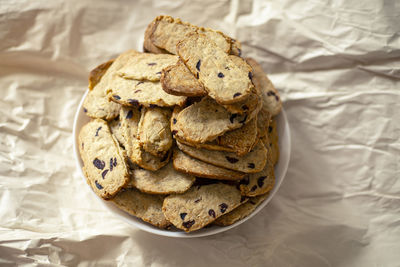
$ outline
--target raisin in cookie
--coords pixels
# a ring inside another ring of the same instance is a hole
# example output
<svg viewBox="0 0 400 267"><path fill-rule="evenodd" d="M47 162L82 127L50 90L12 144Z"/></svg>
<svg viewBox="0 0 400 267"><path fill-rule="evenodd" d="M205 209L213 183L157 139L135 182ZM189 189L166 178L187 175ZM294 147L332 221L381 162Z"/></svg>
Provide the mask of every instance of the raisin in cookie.
<svg viewBox="0 0 400 267"><path fill-rule="evenodd" d="M242 179L245 175L245 173L230 170L207 163L194 158L177 149L175 149L173 153L173 165L176 170L199 177L222 180L237 180Z"/></svg>
<svg viewBox="0 0 400 267"><path fill-rule="evenodd" d="M172 224L167 221L162 211L162 206L164 197L160 195L154 195L146 194L141 192L136 189L132 188L133 189L126 189L116 195L114 199L111 200L115 205L126 212L147 222L157 227L162 228L166 228Z"/></svg>
<svg viewBox="0 0 400 267"><path fill-rule="evenodd" d="M242 195L252 197L264 194L270 191L274 187L275 181L274 170L274 166L271 161L268 161L265 167L262 171L258 173L254 173L250 174L240 181L240 188Z"/></svg>
<svg viewBox="0 0 400 267"><path fill-rule="evenodd" d="M245 100L249 95L254 87L251 78L251 68L243 59L233 60L221 49L204 34L191 33L187 35L178 43L176 48L179 56L188 68L198 79L203 85L207 91L209 96L216 100L219 104L230 104ZM237 65L239 61L241 65Z"/></svg>
<svg viewBox="0 0 400 267"><path fill-rule="evenodd" d="M136 107L140 105L147 107L157 106L164 107L171 107L175 105L181 106L186 102L186 97L170 95L163 90L160 82L143 81L139 81L128 79L123 78L117 75L114 75L110 83L107 91L109 99L124 106Z"/></svg>
<svg viewBox="0 0 400 267"><path fill-rule="evenodd" d="M112 135L108 125L104 120L96 119L83 126L79 134L79 147L82 160L84 164L83 171L86 177L88 183L92 188L96 194L104 199L110 199L124 187L129 181L129 176L127 167L125 161L125 155Z"/></svg>
<svg viewBox="0 0 400 267"><path fill-rule="evenodd" d="M227 226L231 225L240 220L246 217L252 213L269 195L268 193L266 194L255 197L249 198L249 200L230 212L226 214L223 215L216 220L215 220L213 224L221 226Z"/></svg>
<svg viewBox="0 0 400 267"><path fill-rule="evenodd" d="M153 194L164 194L179 193L183 193L188 190L195 181L195 177L191 175L179 172L174 169L171 162L162 168L156 171L150 171L143 169L136 169L132 171L133 175L132 174L131 185L136 188L143 192Z"/></svg>
<svg viewBox="0 0 400 267"><path fill-rule="evenodd" d="M218 184L214 184L192 187L190 190L183 194L174 194L167 197L164 200L162 209L165 216L174 226L187 232L191 232L200 229L214 221L222 215L229 212L241 204L242 197L239 191L235 186L219 183Z"/></svg>
<svg viewBox="0 0 400 267"><path fill-rule="evenodd" d="M177 141L178 146L180 150L193 157L213 165L237 171L248 173L255 173L259 172L264 169L267 161L268 155L268 151L265 147L261 141L259 141L252 151L245 155L240 157L234 153L221 151L215 151L203 149L197 149L193 147L183 144Z"/></svg>

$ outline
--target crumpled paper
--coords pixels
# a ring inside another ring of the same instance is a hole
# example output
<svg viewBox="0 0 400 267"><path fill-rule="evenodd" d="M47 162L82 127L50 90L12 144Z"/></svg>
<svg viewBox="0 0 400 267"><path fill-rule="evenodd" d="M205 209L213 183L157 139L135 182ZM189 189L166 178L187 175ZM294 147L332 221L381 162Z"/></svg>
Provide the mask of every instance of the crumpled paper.
<svg viewBox="0 0 400 267"><path fill-rule="evenodd" d="M176 1L168 0L146 1L0 1L0 83L2 92L0 110L0 266L7 266L244 266L397 266L400 261L400 144L400 53L399 22L400 6L397 1L283 1ZM218 235L193 239L178 239L156 236L131 227L113 216L87 191L85 182L78 174L73 157L72 136L73 115L87 86L88 72L97 65L130 48L141 49L145 26L159 13L176 16L195 24L219 29L241 41L244 55L260 61L281 94L291 127L292 151L289 169L285 181L273 200L256 216L238 227Z"/></svg>

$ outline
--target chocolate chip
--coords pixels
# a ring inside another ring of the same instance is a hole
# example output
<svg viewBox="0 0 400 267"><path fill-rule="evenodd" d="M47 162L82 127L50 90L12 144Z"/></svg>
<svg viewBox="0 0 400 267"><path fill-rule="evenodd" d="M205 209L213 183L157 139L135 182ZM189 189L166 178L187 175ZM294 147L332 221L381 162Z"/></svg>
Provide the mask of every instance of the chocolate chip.
<svg viewBox="0 0 400 267"><path fill-rule="evenodd" d="M257 189L257 185L254 185L251 189L250 191L252 192L256 190Z"/></svg>
<svg viewBox="0 0 400 267"><path fill-rule="evenodd" d="M116 167L117 165L117 160L118 159L114 158L113 166Z"/></svg>
<svg viewBox="0 0 400 267"><path fill-rule="evenodd" d="M148 66L152 66L157 65L157 63L148 63Z"/></svg>
<svg viewBox="0 0 400 267"><path fill-rule="evenodd" d="M138 106L139 105L139 101L135 99L128 99L128 101L127 99L128 103L134 106Z"/></svg>
<svg viewBox="0 0 400 267"><path fill-rule="evenodd" d="M96 131L95 137L96 135L97 137L99 132L102 128L102 127L101 125Z"/></svg>
<svg viewBox="0 0 400 267"><path fill-rule="evenodd" d="M144 83L143 81L139 81L137 84L137 86Z"/></svg>
<svg viewBox="0 0 400 267"><path fill-rule="evenodd" d="M241 196L241 198L240 202L242 202L246 200L248 198L245 196Z"/></svg>
<svg viewBox="0 0 400 267"><path fill-rule="evenodd" d="M253 76L252 72L249 72L248 75L249 79L252 80Z"/></svg>
<svg viewBox="0 0 400 267"><path fill-rule="evenodd" d="M117 95L113 95L113 98L117 100L120 100L121 98L121 97Z"/></svg>
<svg viewBox="0 0 400 267"><path fill-rule="evenodd" d="M97 168L102 170L102 168L103 170L105 166L105 162L100 160L97 158L96 157L93 161L93 165Z"/></svg>
<svg viewBox="0 0 400 267"><path fill-rule="evenodd" d="M234 98L240 96L242 94L238 92L239 93L235 93L233 96Z"/></svg>
<svg viewBox="0 0 400 267"><path fill-rule="evenodd" d="M133 111L131 110L129 110L126 116L126 119L131 119L133 116Z"/></svg>
<svg viewBox="0 0 400 267"><path fill-rule="evenodd" d="M202 60L199 60L196 65L196 69L199 71L200 71L201 61Z"/></svg>
<svg viewBox="0 0 400 267"><path fill-rule="evenodd" d="M220 72L219 71L218 76L219 78L223 78L224 76L224 74Z"/></svg>
<svg viewBox="0 0 400 267"><path fill-rule="evenodd" d="M248 201L253 205L256 205L256 203L252 200Z"/></svg>
<svg viewBox="0 0 400 267"><path fill-rule="evenodd" d="M271 95L275 96L275 92L271 91L268 91L267 95L269 96L273 96Z"/></svg>
<svg viewBox="0 0 400 267"><path fill-rule="evenodd" d="M249 110L249 107L247 105L243 105L242 108L244 110Z"/></svg>
<svg viewBox="0 0 400 267"><path fill-rule="evenodd" d="M87 113L87 109L85 108L83 108L84 113Z"/></svg>
<svg viewBox="0 0 400 267"><path fill-rule="evenodd" d="M239 161L239 160L233 157L225 156L225 158L226 158L228 162L233 163L235 163Z"/></svg>
<svg viewBox="0 0 400 267"><path fill-rule="evenodd" d="M273 129L272 126L269 126L268 128L268 132L271 133Z"/></svg>
<svg viewBox="0 0 400 267"><path fill-rule="evenodd" d="M208 214L214 218L216 218L216 215L214 210L212 209L211 208L208 212Z"/></svg>
<svg viewBox="0 0 400 267"><path fill-rule="evenodd" d="M134 93L137 93L142 91L139 89L137 90L135 90Z"/></svg>
<svg viewBox="0 0 400 267"><path fill-rule="evenodd" d="M255 168L255 164L253 163L248 163L248 168L254 169Z"/></svg>
<svg viewBox="0 0 400 267"><path fill-rule="evenodd" d="M224 213L228 207L229 206L225 203L223 203L219 205L220 209L221 212Z"/></svg>
<svg viewBox="0 0 400 267"><path fill-rule="evenodd" d="M188 229L195 224L195 220L192 220L182 223L183 227L187 228Z"/></svg>
<svg viewBox="0 0 400 267"><path fill-rule="evenodd" d="M176 124L177 121L176 118L173 118L173 124Z"/></svg>
<svg viewBox="0 0 400 267"><path fill-rule="evenodd" d="M195 200L194 203L197 203L201 201L202 200L201 196L200 198Z"/></svg>
<svg viewBox="0 0 400 267"><path fill-rule="evenodd" d="M237 116L237 114L232 114L229 119L232 124L234 120Z"/></svg>
<svg viewBox="0 0 400 267"><path fill-rule="evenodd" d="M188 213L180 213L180 216L183 221L184 219L187 214Z"/></svg>
<svg viewBox="0 0 400 267"><path fill-rule="evenodd" d="M260 188L264 185L264 180L268 177L266 176L262 176L257 179L257 183Z"/></svg>
<svg viewBox="0 0 400 267"><path fill-rule="evenodd" d="M99 184L97 180L95 180L95 184L96 186L99 190L103 189L103 186Z"/></svg>
<svg viewBox="0 0 400 267"><path fill-rule="evenodd" d="M113 158L110 158L110 173L113 169Z"/></svg>
<svg viewBox="0 0 400 267"><path fill-rule="evenodd" d="M156 72L156 74L161 74L161 72Z"/></svg>
<svg viewBox="0 0 400 267"><path fill-rule="evenodd" d="M103 171L102 174L101 174L103 179L104 179L109 170L107 169Z"/></svg>
<svg viewBox="0 0 400 267"><path fill-rule="evenodd" d="M241 49L238 48L238 56L240 57L242 53Z"/></svg>
<svg viewBox="0 0 400 267"><path fill-rule="evenodd" d="M276 94L275 97L276 101L279 101L279 98Z"/></svg>
<svg viewBox="0 0 400 267"><path fill-rule="evenodd" d="M199 72L197 72L196 77L198 80L199 78Z"/></svg>
<svg viewBox="0 0 400 267"><path fill-rule="evenodd" d="M149 106L150 108L154 108L158 106L154 104L150 104Z"/></svg>
<svg viewBox="0 0 400 267"><path fill-rule="evenodd" d="M240 181L239 183L244 185L248 185L249 183L249 177L247 176L241 180Z"/></svg>
<svg viewBox="0 0 400 267"><path fill-rule="evenodd" d="M173 136L179 131L175 130L174 130L171 132L172 136Z"/></svg>

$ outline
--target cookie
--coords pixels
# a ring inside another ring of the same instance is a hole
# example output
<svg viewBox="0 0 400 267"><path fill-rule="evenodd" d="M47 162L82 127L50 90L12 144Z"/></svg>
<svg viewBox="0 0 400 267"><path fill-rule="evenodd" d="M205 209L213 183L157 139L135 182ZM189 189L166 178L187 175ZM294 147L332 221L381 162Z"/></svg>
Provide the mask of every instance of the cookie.
<svg viewBox="0 0 400 267"><path fill-rule="evenodd" d="M111 201L113 203L119 208L130 214L143 220L157 227L162 228L166 228L171 225L166 219L162 211L162 206L164 197L160 195L152 195L143 193L136 189L132 188L133 189L127 189L117 194Z"/></svg>
<svg viewBox="0 0 400 267"><path fill-rule="evenodd" d="M169 196L164 199L162 210L165 216L174 226L187 232L191 232L200 229L214 221L220 216L229 212L240 205L242 198L239 191L235 186L219 183L217 184L213 184L193 187L188 191L183 194L174 194Z"/></svg>
<svg viewBox="0 0 400 267"><path fill-rule="evenodd" d="M191 97L196 96L203 96L207 95L207 90L206 92L203 86L193 75L187 68L182 61L178 61L177 64L169 66L162 71L161 78L160 80L162 85L163 90L169 94L180 96L187 96Z"/></svg>
<svg viewBox="0 0 400 267"><path fill-rule="evenodd" d="M242 179L245 175L245 173L238 172L219 167L212 165L191 157L176 148L173 153L173 165L176 170L199 177L214 179L223 180L238 180Z"/></svg>
<svg viewBox="0 0 400 267"><path fill-rule="evenodd" d="M92 70L89 74L89 80L88 78L89 83L88 87L90 91L91 90L97 85L105 73L112 64L113 63L115 59L113 59L101 64Z"/></svg>
<svg viewBox="0 0 400 267"><path fill-rule="evenodd" d="M136 169L132 171L133 173L131 181L131 185L143 192L153 194L164 194L179 193L183 193L189 189L195 181L195 177L191 175L179 172L174 169L171 162L162 168L156 171L150 171L143 169Z"/></svg>
<svg viewBox="0 0 400 267"><path fill-rule="evenodd" d="M169 66L162 71L161 82L163 90L170 94L184 96L203 96L207 95L207 91L205 90L203 86L193 75L184 64L181 60L175 65ZM256 109L261 109L260 103L261 99L259 95L254 90L247 99L239 102L227 105L222 105L231 113L237 114L252 113ZM231 56L231 58L239 58L237 57Z"/></svg>
<svg viewBox="0 0 400 267"><path fill-rule="evenodd" d="M246 124L242 127L231 131L226 132L224 135L220 136L216 139L219 146L230 148L239 156L243 156L250 152L257 142L258 141L257 136L257 117Z"/></svg>
<svg viewBox="0 0 400 267"><path fill-rule="evenodd" d="M94 118L98 118L107 120L111 120L118 116L120 109L120 105L113 102L109 101L107 94L107 90L112 78L119 69L128 61L130 57L140 52L133 50L128 50L117 57L117 58L111 65L104 73L104 74L95 86L88 93L84 101L83 106L84 110L89 117Z"/></svg>
<svg viewBox="0 0 400 267"><path fill-rule="evenodd" d="M161 157L171 148L172 144L172 137L170 125L171 110L156 107L154 108L142 108L142 113L138 128L138 137L140 145L145 151L155 156Z"/></svg>
<svg viewBox="0 0 400 267"><path fill-rule="evenodd" d="M159 81L160 79L162 70L168 66L176 64L179 58L176 55L164 54L140 53L131 57L125 66L123 67L117 72L119 76L128 79L151 81Z"/></svg>
<svg viewBox="0 0 400 267"><path fill-rule="evenodd" d="M171 107L175 105L179 105L180 106L184 104L187 97L170 95L163 90L160 82L142 81L138 81L129 79L125 79L117 75L114 75L112 80L109 85L108 94L109 99L124 106L136 107L140 105L147 107L159 106L162 107Z"/></svg>
<svg viewBox="0 0 400 267"><path fill-rule="evenodd" d="M128 169L125 163L125 156L122 150L119 146L117 142L113 137L107 124L104 120L95 119L82 127L79 134L79 148L81 157L84 164L83 168L82 168L88 183L96 194L104 199L110 199L124 187L129 181Z"/></svg>
<svg viewBox="0 0 400 267"><path fill-rule="evenodd" d="M187 145L185 145L177 141L178 146L180 150L191 156L195 158L213 165L237 171L248 173L255 173L259 172L263 170L266 164L268 156L268 151L265 147L262 142L258 142L252 151L243 156L239 157L235 153L229 152L219 151L215 151L203 149L197 149Z"/></svg>
<svg viewBox="0 0 400 267"><path fill-rule="evenodd" d="M245 61L252 67L253 71L253 82L255 87L261 88L262 94L263 108L271 114L271 116L276 116L281 111L282 105L278 91L275 88L264 72L260 64L253 59L249 58Z"/></svg>
<svg viewBox="0 0 400 267"><path fill-rule="evenodd" d="M211 29L198 27L182 21L178 18L173 18L169 16L157 16L148 26L145 32L144 45L145 51L156 53L163 53L167 52L173 54L177 54L176 50L176 46L179 41L184 38L187 33L199 32L205 34L209 38L222 50L226 53L232 53L236 55L241 55L241 47L240 43L232 39L220 32Z"/></svg>
<svg viewBox="0 0 400 267"><path fill-rule="evenodd" d="M246 217L252 213L269 195L268 193L266 194L251 198L245 203L228 213L223 215L213 222L213 224L221 226L229 226Z"/></svg>
<svg viewBox="0 0 400 267"><path fill-rule="evenodd" d="M210 98L206 97L200 101L184 109L175 117L173 119L171 127L173 135L177 138L183 139L192 143L204 143L212 140L228 131L242 127L248 117L244 115L231 114L223 107Z"/></svg>
<svg viewBox="0 0 400 267"><path fill-rule="evenodd" d="M128 157L131 162L143 168L148 170L155 171L161 168L167 164L171 155L171 152L167 153L161 157L155 156L143 150L141 146L137 137L138 133L139 122L141 117L141 113L138 108L129 108L123 107L120 114L119 119L119 123L113 126L112 130L115 136L119 136L118 139L120 145L124 147L126 151Z"/></svg>
<svg viewBox="0 0 400 267"><path fill-rule="evenodd" d="M246 124L242 127L231 131L226 132L225 134L216 138L215 140L204 143L199 143L199 144L187 142L186 140L178 138L175 139L184 144L198 148L203 148L208 150L212 150L232 152L236 153L238 156L242 156L250 152L258 140L257 135L258 132L256 124L257 119L253 119L253 120Z"/></svg>
<svg viewBox="0 0 400 267"><path fill-rule="evenodd" d="M121 106L117 103L108 100L108 98L104 92L100 90L92 89L94 90L89 91L84 101L83 105L83 109L86 115L94 119L98 118L99 119L103 119L109 121L113 119L118 116Z"/></svg>
<svg viewBox="0 0 400 267"><path fill-rule="evenodd" d="M241 193L245 196L252 197L264 194L270 191L273 187L275 183L274 166L271 161L268 161L265 167L262 171L258 173L254 173L250 174L240 181L240 186L239 186Z"/></svg>
<svg viewBox="0 0 400 267"><path fill-rule="evenodd" d="M279 138L277 130L277 124L276 119L272 119L270 123L270 125L268 129L268 141L263 143L268 144L270 144L269 145L271 152L271 161L275 166L277 162L278 162L280 153L279 150Z"/></svg>
<svg viewBox="0 0 400 267"><path fill-rule="evenodd" d="M131 145L127 151L127 154L130 160L142 168L152 171L156 171L165 166L169 161L172 154L172 150L168 151L163 157L157 157L145 151L140 147L139 140L136 139L132 141Z"/></svg>
<svg viewBox="0 0 400 267"><path fill-rule="evenodd" d="M269 112L267 110L263 109L258 113L257 117L257 121L258 135L260 138L266 135L267 135L270 121L271 120L271 116Z"/></svg>
<svg viewBox="0 0 400 267"><path fill-rule="evenodd" d="M219 104L230 104L245 100L254 88L251 78L251 67L242 59L234 60L213 42L203 34L192 33L185 36L176 46L177 52L180 57L188 68L198 79L203 85L207 91L209 96L216 100ZM241 63L239 66L238 61Z"/></svg>

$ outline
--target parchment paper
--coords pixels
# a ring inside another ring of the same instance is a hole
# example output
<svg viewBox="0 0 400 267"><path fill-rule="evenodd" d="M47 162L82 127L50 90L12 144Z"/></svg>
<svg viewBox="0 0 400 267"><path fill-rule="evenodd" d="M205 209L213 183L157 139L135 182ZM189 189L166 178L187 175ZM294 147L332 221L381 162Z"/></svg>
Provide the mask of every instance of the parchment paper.
<svg viewBox="0 0 400 267"><path fill-rule="evenodd" d="M0 236L0 266L7 266L240 266L400 266L400 90L400 2L395 0L343 1L307 1L303 0L263 1L182 1L163 0L151 1L2 1L0 5ZM215 28L235 37L243 43L243 53L260 61L281 94L292 131L292 155L287 176L279 192L261 213L239 227L215 236L193 239L176 239L156 236L136 229L113 217L87 190L87 186L76 170L72 149L72 126L75 110L87 86L88 72L97 65L130 48L141 49L145 26L158 14L168 14L196 24Z"/></svg>

